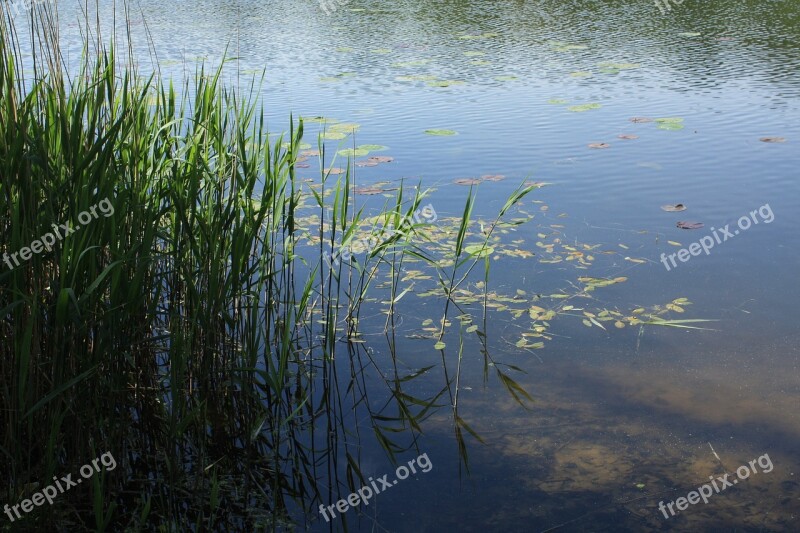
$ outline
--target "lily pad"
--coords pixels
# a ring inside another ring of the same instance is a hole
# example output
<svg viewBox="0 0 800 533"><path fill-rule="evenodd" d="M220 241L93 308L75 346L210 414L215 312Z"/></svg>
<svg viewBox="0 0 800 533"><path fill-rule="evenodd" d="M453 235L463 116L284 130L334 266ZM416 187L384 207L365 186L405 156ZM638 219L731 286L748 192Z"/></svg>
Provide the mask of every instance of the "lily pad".
<svg viewBox="0 0 800 533"><path fill-rule="evenodd" d="M578 105L568 106L567 109L572 112L583 112L595 109L598 109L602 107L600 103L588 103L586 104L582 104Z"/></svg>
<svg viewBox="0 0 800 533"><path fill-rule="evenodd" d="M607 143L599 142L597 143L589 143L588 146L589 148L598 149L603 149L610 148L611 145Z"/></svg>
<svg viewBox="0 0 800 533"><path fill-rule="evenodd" d="M634 140L639 138L639 136L638 135L630 134L621 134L617 136L619 139L626 140Z"/></svg>
<svg viewBox="0 0 800 533"><path fill-rule="evenodd" d="M404 62L400 62L392 64L391 66L397 68L405 68L421 66L425 65L431 61L428 59L423 59L419 60L416 60Z"/></svg>
<svg viewBox="0 0 800 533"><path fill-rule="evenodd" d="M361 195L374 195L381 194L386 191L379 187L372 187L366 186L368 187L359 187L354 189L354 193Z"/></svg>
<svg viewBox="0 0 800 533"><path fill-rule="evenodd" d="M658 123L658 129L669 130L680 130L684 128L683 121L685 119L678 117L667 117L665 118L658 118L654 120Z"/></svg>
<svg viewBox="0 0 800 533"><path fill-rule="evenodd" d="M486 181L495 182L501 181L505 179L505 175L482 175L481 178L482 181Z"/></svg>
<svg viewBox="0 0 800 533"><path fill-rule="evenodd" d="M448 136L457 135L456 131L444 129L428 129L423 132L429 135L440 136Z"/></svg>
<svg viewBox="0 0 800 533"><path fill-rule="evenodd" d="M431 75L403 75L395 77L396 80L401 81L425 81L436 80L438 77Z"/></svg>
<svg viewBox="0 0 800 533"><path fill-rule="evenodd" d="M567 104L568 100L556 98L553 98L547 101L548 104L559 105Z"/></svg>
<svg viewBox="0 0 800 533"><path fill-rule="evenodd" d="M486 246L483 244L476 244L474 245L469 245L464 247L464 252L475 257L485 257L492 254L495 250L490 246Z"/></svg>
<svg viewBox="0 0 800 533"><path fill-rule="evenodd" d="M515 76L511 75L502 75L504 76L500 76L494 77L494 80L503 82L506 81L513 81L519 79Z"/></svg>
<svg viewBox="0 0 800 533"><path fill-rule="evenodd" d="M476 178L459 178L452 180L454 184L466 186L471 186L480 184L483 180Z"/></svg>
<svg viewBox="0 0 800 533"><path fill-rule="evenodd" d="M363 145L360 145L356 148L366 150L370 152L387 150L388 148L387 146L372 144L367 144Z"/></svg>
<svg viewBox="0 0 800 533"><path fill-rule="evenodd" d="M368 159L370 161L374 161L378 163L388 163L394 161L394 158L390 156L373 156Z"/></svg>
<svg viewBox="0 0 800 533"><path fill-rule="evenodd" d="M463 53L465 54L464 55L468 57L476 57L485 56L486 54L485 52L477 51L467 51Z"/></svg>
<svg viewBox="0 0 800 533"><path fill-rule="evenodd" d="M686 208L684 204L680 204L669 205L665 205L661 206L661 209L668 212L678 212L686 210Z"/></svg>
<svg viewBox="0 0 800 533"><path fill-rule="evenodd" d="M336 131L329 131L322 134L322 138L326 140L338 140L345 139L347 135L344 133Z"/></svg>
<svg viewBox="0 0 800 533"><path fill-rule="evenodd" d="M630 122L637 123L646 123L653 122L653 118L643 117L633 117L629 119Z"/></svg>
<svg viewBox="0 0 800 533"><path fill-rule="evenodd" d="M349 148L348 149L344 149L337 152L340 155L344 157L357 157L364 156L369 154L369 150L358 148L355 149Z"/></svg>
<svg viewBox="0 0 800 533"><path fill-rule="evenodd" d="M591 77L593 75L591 72L585 71L576 71L570 73L570 77L581 78L587 77Z"/></svg>
<svg viewBox="0 0 800 533"><path fill-rule="evenodd" d="M786 138L782 137L763 137L759 139L761 142L772 143L782 143L786 142Z"/></svg>
<svg viewBox="0 0 800 533"><path fill-rule="evenodd" d="M446 346L446 344L445 343L440 341L435 344L434 347L437 350L443 350Z"/></svg>
<svg viewBox="0 0 800 533"><path fill-rule="evenodd" d="M438 80L436 81L430 81L426 82L427 85L433 87L448 87L454 85L462 85L466 82L459 80Z"/></svg>
<svg viewBox="0 0 800 533"><path fill-rule="evenodd" d="M705 226L703 225L705 224L698 222L680 221L677 223L677 227L681 229L699 229Z"/></svg>

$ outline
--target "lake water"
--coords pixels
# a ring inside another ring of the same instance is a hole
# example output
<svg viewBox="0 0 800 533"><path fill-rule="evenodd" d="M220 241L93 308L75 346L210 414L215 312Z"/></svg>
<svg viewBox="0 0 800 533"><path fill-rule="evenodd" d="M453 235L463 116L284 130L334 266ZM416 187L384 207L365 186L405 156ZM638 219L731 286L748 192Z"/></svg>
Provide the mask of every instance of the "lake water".
<svg viewBox="0 0 800 533"><path fill-rule="evenodd" d="M402 178L434 189L428 199L441 227L460 214L469 188L453 180L503 175L475 186L477 217L489 222L511 192L525 180L549 183L525 197L521 209L534 219L501 236L489 279L493 305L484 316L470 307L485 336L490 366L479 336L466 334L460 360L457 334L448 334L443 354L421 337L423 319L436 319L442 305L418 296L434 282L422 278L398 308L405 321L395 341L396 371L382 335L373 335L358 356L367 358L357 390L365 399L339 419L342 435L316 441L318 498L304 502L315 509L347 497L346 452L354 457L365 477L394 476L395 467L374 436L374 415L391 405L391 377L434 366L405 387L404 393L437 401L418 431L397 433L407 449L396 454L402 464L425 453L433 466L376 495L368 506L344 513L350 531L796 531L800 526L800 365L797 326L800 206L800 3L793 1L747 2L687 0L667 10L651 1L578 2L357 0L326 10L306 0L141 2L133 15L134 44L145 71L148 67L147 28L163 72L178 79L194 72L200 58L215 65L228 49L227 81L246 89L255 72L266 72L261 94L272 131L286 130L290 113L360 124L354 136L326 141L330 151L365 144L386 145L393 162L355 169L358 186L392 188ZM667 304L681 297L692 302L664 316L669 319L716 319L695 330L600 320L604 309L633 317L632 310ZM755 475L667 518L659 508L736 469L766 454ZM563 311L550 325L543 349L516 347L532 324L530 306ZM299 530L343 529L340 513L328 524L317 512L294 508ZM460 361L458 415L484 442L464 432L465 451L460 452L454 429L454 376ZM526 410L516 403L494 372L499 367L534 398ZM552 294L574 294L587 284L580 277L627 279L568 300L573 309ZM714 248L671 264L668 256L708 236ZM76 11L71 2L59 2L65 41L71 41ZM374 315L363 318L362 331L380 334L384 318L376 304ZM341 361L342 396L351 403L349 361ZM322 123L306 123L306 140L313 145ZM376 208L386 197L358 195L358 202ZM679 229L678 221L703 222L701 229ZM685 204L685 212L662 211L666 204ZM110 22L111 1L104 1L101 18ZM426 135L430 129L452 130L456 135ZM80 58L77 37L68 61ZM523 311L519 319L498 304Z"/></svg>

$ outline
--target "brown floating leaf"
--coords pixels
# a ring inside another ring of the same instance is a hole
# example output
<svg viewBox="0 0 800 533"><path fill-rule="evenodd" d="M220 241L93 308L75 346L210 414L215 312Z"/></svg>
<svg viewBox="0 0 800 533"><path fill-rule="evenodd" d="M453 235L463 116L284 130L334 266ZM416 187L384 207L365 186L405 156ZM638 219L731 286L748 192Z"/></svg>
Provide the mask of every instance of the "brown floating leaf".
<svg viewBox="0 0 800 533"><path fill-rule="evenodd" d="M346 171L345 169L337 167L332 167L328 169L326 169L326 172L328 172L332 175L337 175L345 173Z"/></svg>
<svg viewBox="0 0 800 533"><path fill-rule="evenodd" d="M629 118L630 122L637 123L646 123L653 122L653 118L643 117L634 117L630 119Z"/></svg>
<svg viewBox="0 0 800 533"><path fill-rule="evenodd" d="M694 222L680 221L677 223L677 227L683 229L698 229L702 228L705 224L698 222Z"/></svg>
<svg viewBox="0 0 800 533"><path fill-rule="evenodd" d="M315 156L319 156L320 154L319 150L305 150L299 153L302 156L310 157Z"/></svg>
<svg viewBox="0 0 800 533"><path fill-rule="evenodd" d="M607 143L604 143L601 142L597 143L589 143L588 146L589 148L598 149L605 149L610 147L611 145Z"/></svg>
<svg viewBox="0 0 800 533"><path fill-rule="evenodd" d="M294 165L297 168L310 168L310 165L307 163L299 163Z"/></svg>
<svg viewBox="0 0 800 533"><path fill-rule="evenodd" d="M383 193L385 190L378 187L371 187L368 186L364 187L355 188L354 193L362 195L375 195Z"/></svg>
<svg viewBox="0 0 800 533"><path fill-rule="evenodd" d="M686 210L686 207L682 204L678 203L680 204L668 205L670 204L661 206L661 209L668 212L677 212Z"/></svg>
<svg viewBox="0 0 800 533"><path fill-rule="evenodd" d="M763 137L759 139L759 140L763 142L770 143L782 143L786 141L787 140L783 137Z"/></svg>
<svg viewBox="0 0 800 533"><path fill-rule="evenodd" d="M482 175L480 179L484 181L496 182L501 181L505 179L505 175Z"/></svg>
<svg viewBox="0 0 800 533"><path fill-rule="evenodd" d="M378 163L388 163L394 161L394 158L389 156L373 156L369 158L368 159L368 160L377 162Z"/></svg>
<svg viewBox="0 0 800 533"><path fill-rule="evenodd" d="M460 178L458 179L452 180L454 184L467 186L476 185L480 184L482 180L475 178Z"/></svg>
<svg viewBox="0 0 800 533"><path fill-rule="evenodd" d="M617 136L619 139L628 140L634 140L639 138L639 136L638 135L630 134L621 134Z"/></svg>
<svg viewBox="0 0 800 533"><path fill-rule="evenodd" d="M360 161L356 163L356 166L361 167L373 167L378 165L379 163L376 161L369 159L368 160Z"/></svg>

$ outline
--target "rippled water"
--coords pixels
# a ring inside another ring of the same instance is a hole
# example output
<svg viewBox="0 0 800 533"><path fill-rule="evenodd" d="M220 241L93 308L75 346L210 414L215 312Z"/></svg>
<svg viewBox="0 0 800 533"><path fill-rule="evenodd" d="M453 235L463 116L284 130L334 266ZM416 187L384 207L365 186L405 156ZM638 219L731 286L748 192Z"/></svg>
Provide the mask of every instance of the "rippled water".
<svg viewBox="0 0 800 533"><path fill-rule="evenodd" d="M529 411L519 407L495 380L483 381L479 342L465 344L459 413L486 442L469 441L469 476L460 465L447 408L427 421L418 444L434 464L432 472L403 481L365 509L366 517L347 516L350 529L369 531L797 531L799 519L800 382L797 327L800 150L800 3L793 1L748 2L687 0L663 15L653 2L352 1L327 15L316 2L294 0L139 2L132 29L138 56L147 58L146 26L164 72L178 78L194 72L199 57L214 65L226 50L234 58L227 71L229 82L246 87L255 70L267 69L262 95L273 132L286 128L289 115L324 116L361 124L355 144L387 144L394 163L356 170L360 184L410 177L438 190L430 198L440 216L459 216L467 190L451 180L500 173L508 179L478 185L478 213L495 214L509 193L525 178L551 183L525 201L537 218L518 232L526 249L536 251L537 232L556 223L563 242L586 242L617 251L589 275L629 278L626 282L602 290L603 305L628 309L686 297L693 303L685 316L718 319L711 332L666 328L605 330L560 320L544 350L524 351L514 347L521 326L501 315L490 319L487 331L496 358L528 372L516 376L536 400ZM539 255L523 259L501 258L492 265L492 280L507 292L552 294L582 275L571 263L539 263ZM726 468L730 470L768 453L775 467L665 520L657 502L676 500ZM759 224L668 272L658 259L700 239L768 203L775 221ZM428 341L399 339L398 353L410 369L442 362ZM378 477L394 468L372 438L362 436L360 459L363 473ZM64 39L74 41L70 62L80 57L72 2L60 2ZM675 131L629 120L633 117L681 117L685 128ZM464 82L443 88L397 78L412 75ZM442 371L415 385L420 395L437 391ZM641 65L615 73L603 72L603 62ZM423 133L430 128L454 129L459 135L437 138ZM340 528L309 515L303 528ZM678 230L679 219L706 223L701 230ZM689 207L684 213L667 213L659 206L679 202ZM567 106L600 103L599 109L572 113ZM350 491L342 487L326 493L330 504ZM103 20L108 23L111 2L103 2ZM762 137L784 137L784 143L760 142ZM589 143L608 143L609 149L589 149ZM423 315L434 307L423 304L413 309ZM319 125L306 124L311 138Z"/></svg>

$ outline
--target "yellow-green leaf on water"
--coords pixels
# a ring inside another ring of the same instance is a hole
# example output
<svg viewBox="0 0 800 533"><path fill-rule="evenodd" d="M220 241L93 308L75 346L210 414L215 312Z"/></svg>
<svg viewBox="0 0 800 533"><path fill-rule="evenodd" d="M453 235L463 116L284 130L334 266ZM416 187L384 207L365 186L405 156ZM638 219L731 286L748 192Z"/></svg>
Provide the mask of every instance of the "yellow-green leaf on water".
<svg viewBox="0 0 800 533"><path fill-rule="evenodd" d="M578 105L568 106L567 109L572 112L583 112L595 109L598 109L602 107L600 103L588 103L586 104L582 104Z"/></svg>
<svg viewBox="0 0 800 533"><path fill-rule="evenodd" d="M471 333L477 331L478 327L477 325L472 325L467 328L466 327L466 332L469 333Z"/></svg>
<svg viewBox="0 0 800 533"><path fill-rule="evenodd" d="M458 134L453 130L439 129L428 129L423 132L429 135L440 136L450 136Z"/></svg>
<svg viewBox="0 0 800 533"><path fill-rule="evenodd" d="M447 345L443 342L439 341L434 346L435 349L438 350L443 350L446 346Z"/></svg>
<svg viewBox="0 0 800 533"><path fill-rule="evenodd" d="M433 323L433 320L431 319L427 319L422 322L422 326L428 326Z"/></svg>
<svg viewBox="0 0 800 533"><path fill-rule="evenodd" d="M616 327L621 329L625 327L625 326L624 322L617 320L614 325Z"/></svg>

